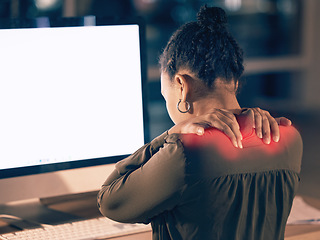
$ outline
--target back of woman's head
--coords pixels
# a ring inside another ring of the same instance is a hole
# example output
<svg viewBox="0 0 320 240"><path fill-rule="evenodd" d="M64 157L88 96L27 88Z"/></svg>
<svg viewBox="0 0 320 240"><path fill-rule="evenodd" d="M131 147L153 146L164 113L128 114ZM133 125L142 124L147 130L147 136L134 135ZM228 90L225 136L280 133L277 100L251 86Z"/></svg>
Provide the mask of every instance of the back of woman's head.
<svg viewBox="0 0 320 240"><path fill-rule="evenodd" d="M160 58L161 70L169 75L171 80L179 70L190 70L197 77L205 83L208 88L213 88L214 80L218 78L229 83L233 82L237 83L244 70L243 63L243 56L242 51L235 40L228 31L226 26L227 22L227 17L225 12L220 8L203 6L198 13L196 22L187 23L179 28L171 37Z"/></svg>

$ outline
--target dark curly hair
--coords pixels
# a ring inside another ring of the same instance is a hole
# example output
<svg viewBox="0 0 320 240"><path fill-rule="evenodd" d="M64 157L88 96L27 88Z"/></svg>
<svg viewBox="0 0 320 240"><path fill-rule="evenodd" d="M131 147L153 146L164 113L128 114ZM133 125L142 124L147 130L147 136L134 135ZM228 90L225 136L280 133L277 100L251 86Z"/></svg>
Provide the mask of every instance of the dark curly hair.
<svg viewBox="0 0 320 240"><path fill-rule="evenodd" d="M237 84L244 70L243 63L243 52L229 32L227 28L227 17L225 12L222 8L202 6L197 15L197 21L188 23L183 25L172 35L163 52L159 60L161 67L161 71L168 73L171 80L180 69L189 69L201 80L205 83L207 87L212 88L215 79L220 78L228 83L233 81Z"/></svg>

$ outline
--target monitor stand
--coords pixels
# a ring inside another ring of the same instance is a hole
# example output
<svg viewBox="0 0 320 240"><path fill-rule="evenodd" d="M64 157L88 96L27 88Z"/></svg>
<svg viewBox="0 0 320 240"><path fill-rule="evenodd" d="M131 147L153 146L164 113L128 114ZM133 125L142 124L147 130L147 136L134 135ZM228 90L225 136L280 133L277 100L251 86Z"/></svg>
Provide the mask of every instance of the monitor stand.
<svg viewBox="0 0 320 240"><path fill-rule="evenodd" d="M96 192L90 192L92 193L79 194L43 199L34 199L5 204L0 204L0 219L6 222L10 225L18 229L27 229L39 227L45 224L53 225L86 219L86 218L96 216L98 212L97 206L95 202L96 196ZM86 216L82 216L81 212L83 213L90 212L90 214Z"/></svg>

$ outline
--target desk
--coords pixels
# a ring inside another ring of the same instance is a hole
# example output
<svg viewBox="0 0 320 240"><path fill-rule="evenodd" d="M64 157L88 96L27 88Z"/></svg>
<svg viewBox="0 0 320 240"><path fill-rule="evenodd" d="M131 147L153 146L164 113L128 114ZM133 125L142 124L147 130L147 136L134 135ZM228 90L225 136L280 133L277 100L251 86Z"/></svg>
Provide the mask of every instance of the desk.
<svg viewBox="0 0 320 240"><path fill-rule="evenodd" d="M285 240L320 240L320 224L311 224L307 225L287 225L285 235ZM306 203L318 209L320 209L320 199L316 199L304 196L303 198Z"/></svg>
<svg viewBox="0 0 320 240"><path fill-rule="evenodd" d="M86 218L92 218L102 216L96 206L96 192L92 192L94 193L89 193L70 196L57 198L47 199L42 201L43 204L52 209L70 213L71 214ZM315 224L313 225L287 225L285 235L285 240L320 240L320 224ZM115 240L152 240L152 235L151 230L148 232L134 234L118 237L112 237L106 239ZM319 209L320 209L320 200L304 197L304 200L309 204ZM0 221L0 233L10 231L10 227L6 225Z"/></svg>

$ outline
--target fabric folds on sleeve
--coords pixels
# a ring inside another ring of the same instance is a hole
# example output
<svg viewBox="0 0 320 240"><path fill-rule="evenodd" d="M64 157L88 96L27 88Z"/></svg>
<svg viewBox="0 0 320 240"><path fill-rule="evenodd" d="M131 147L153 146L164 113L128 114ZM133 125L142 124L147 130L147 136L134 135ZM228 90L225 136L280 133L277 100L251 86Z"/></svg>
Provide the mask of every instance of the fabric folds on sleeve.
<svg viewBox="0 0 320 240"><path fill-rule="evenodd" d="M136 152L127 158L117 163L115 169L103 185L98 196L98 206L103 215L119 222L136 222L149 223L153 217L165 211L173 208L179 201L184 187L185 161L184 150L180 141L174 141L166 142L167 132L154 139L151 143L145 145Z"/></svg>

